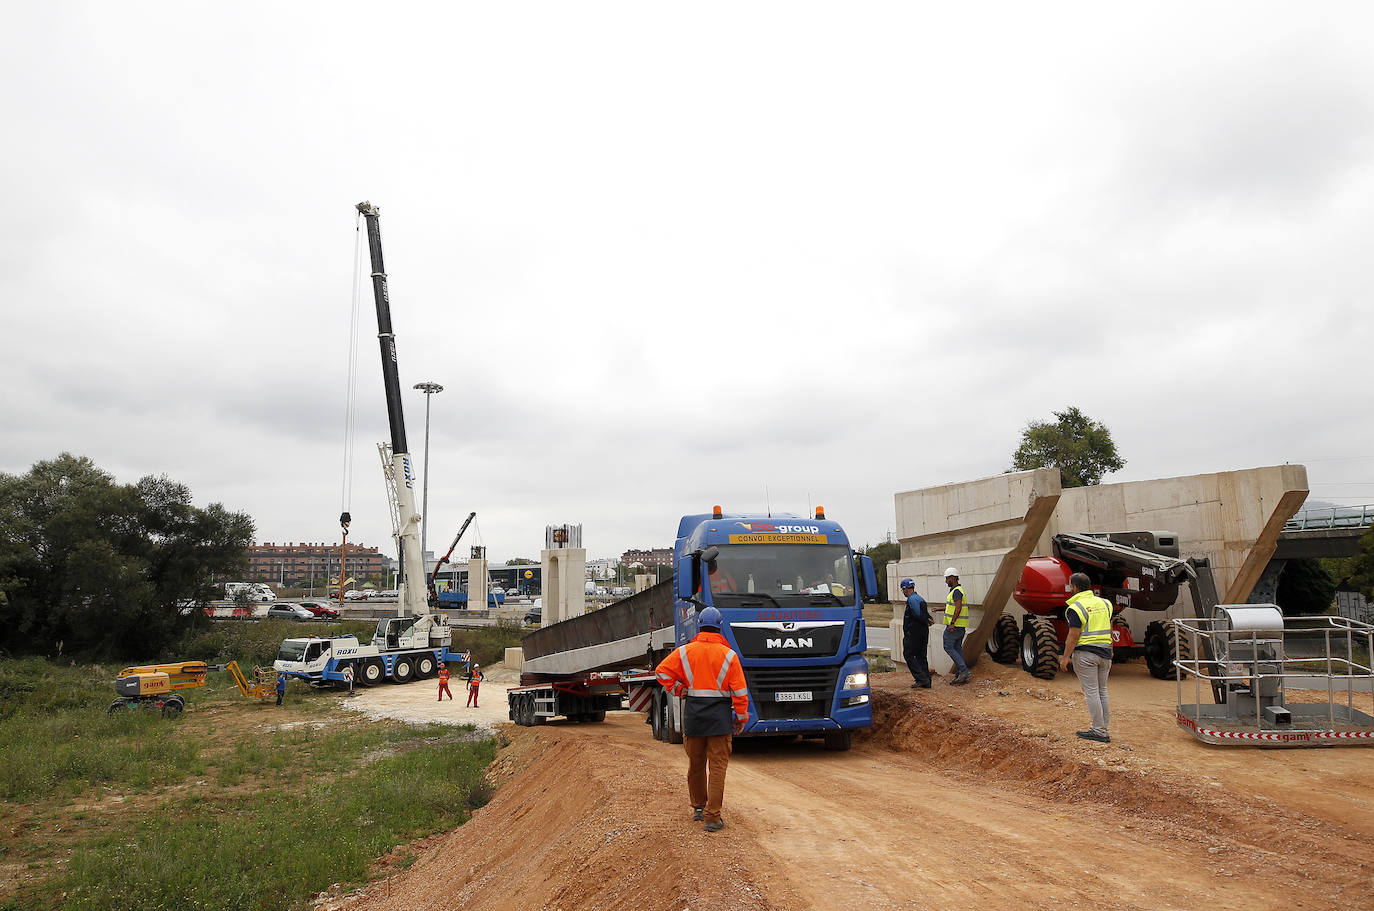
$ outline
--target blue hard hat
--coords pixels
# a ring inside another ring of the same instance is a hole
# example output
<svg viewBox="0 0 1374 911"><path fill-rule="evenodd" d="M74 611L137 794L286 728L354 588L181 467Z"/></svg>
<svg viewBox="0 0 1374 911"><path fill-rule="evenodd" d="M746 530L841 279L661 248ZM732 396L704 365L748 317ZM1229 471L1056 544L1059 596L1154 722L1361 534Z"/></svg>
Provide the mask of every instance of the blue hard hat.
<svg viewBox="0 0 1374 911"><path fill-rule="evenodd" d="M914 588L914 581L910 578L905 578L901 580L900 585L901 588Z"/></svg>
<svg viewBox="0 0 1374 911"><path fill-rule="evenodd" d="M721 629L723 621L721 613L715 607L706 607L698 613L697 619L699 627L712 627L717 629Z"/></svg>

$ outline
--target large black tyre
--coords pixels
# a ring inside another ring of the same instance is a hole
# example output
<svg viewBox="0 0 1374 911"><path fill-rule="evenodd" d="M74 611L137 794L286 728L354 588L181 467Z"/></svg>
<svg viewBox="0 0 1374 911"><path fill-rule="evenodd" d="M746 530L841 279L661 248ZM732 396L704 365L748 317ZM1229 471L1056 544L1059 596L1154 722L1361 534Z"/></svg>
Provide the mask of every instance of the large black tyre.
<svg viewBox="0 0 1374 911"><path fill-rule="evenodd" d="M657 741L664 741L665 737L664 730L664 715L665 701L657 694L652 697L649 718L653 738Z"/></svg>
<svg viewBox="0 0 1374 911"><path fill-rule="evenodd" d="M401 684L408 683L414 675L414 667L412 663L412 658L408 656L401 656L396 659L393 668L392 679L394 683Z"/></svg>
<svg viewBox="0 0 1374 911"><path fill-rule="evenodd" d="M385 668L380 658L373 658L362 662L357 675L357 682L365 686L376 686L385 680Z"/></svg>
<svg viewBox="0 0 1374 911"><path fill-rule="evenodd" d="M131 702L123 697L119 697L112 702L106 713L112 715L119 712L128 710Z"/></svg>
<svg viewBox="0 0 1374 911"><path fill-rule="evenodd" d="M667 742L671 744L679 744L683 743L683 733L679 730L674 722L671 707L666 705L665 699L665 707L667 708L666 719L667 726L666 728Z"/></svg>
<svg viewBox="0 0 1374 911"><path fill-rule="evenodd" d="M1021 636L1020 658L1023 669L1038 679L1052 680L1056 676L1061 649L1051 621L1046 618L1027 614Z"/></svg>
<svg viewBox="0 0 1374 911"><path fill-rule="evenodd" d="M985 645L985 650L995 663L1011 665L1016 663L1020 638L1020 630L1014 616L1004 612L999 618Z"/></svg>
<svg viewBox="0 0 1374 911"><path fill-rule="evenodd" d="M435 658L430 653L427 653L416 656L414 663L414 674L417 679L427 679L431 677L435 674L437 665Z"/></svg>
<svg viewBox="0 0 1374 911"><path fill-rule="evenodd" d="M850 749L852 740L852 733L848 730L841 730L839 731L828 731L824 733L823 740L825 749L829 751L846 751Z"/></svg>
<svg viewBox="0 0 1374 911"><path fill-rule="evenodd" d="M605 721L606 713L605 709L596 709L598 710L589 711L584 714L584 720L591 723L599 723Z"/></svg>
<svg viewBox="0 0 1374 911"><path fill-rule="evenodd" d="M1158 679L1172 679L1175 675L1175 654L1183 661L1192 660L1191 642L1185 637L1181 639L1177 637L1177 630L1174 624L1154 621L1146 627L1144 653L1149 673Z"/></svg>
<svg viewBox="0 0 1374 911"><path fill-rule="evenodd" d="M179 716L185 708L185 702L183 698L176 695L171 695L165 700L162 706L162 713L163 717L172 718Z"/></svg>

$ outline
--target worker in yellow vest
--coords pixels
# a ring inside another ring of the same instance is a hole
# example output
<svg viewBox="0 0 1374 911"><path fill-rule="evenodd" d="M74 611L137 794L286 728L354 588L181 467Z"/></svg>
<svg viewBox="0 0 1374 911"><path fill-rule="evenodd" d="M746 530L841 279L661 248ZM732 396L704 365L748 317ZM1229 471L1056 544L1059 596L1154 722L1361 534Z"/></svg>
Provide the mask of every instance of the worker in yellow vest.
<svg viewBox="0 0 1374 911"><path fill-rule="evenodd" d="M945 581L950 590L945 601L943 648L952 660L955 674L950 685L962 685L967 683L972 676L963 655L963 642L969 623L968 610L965 593L959 582L959 574L956 567L950 566L945 571Z"/></svg>
<svg viewBox="0 0 1374 911"><path fill-rule="evenodd" d="M1065 613L1069 628L1064 653L1060 660L1060 669L1066 672L1072 663L1086 701L1090 717L1090 729L1075 732L1079 738L1109 744L1109 704L1107 684L1113 658L1111 628L1114 611L1112 604L1091 591L1091 579L1081 571L1071 576L1070 583L1076 593L1068 599Z"/></svg>

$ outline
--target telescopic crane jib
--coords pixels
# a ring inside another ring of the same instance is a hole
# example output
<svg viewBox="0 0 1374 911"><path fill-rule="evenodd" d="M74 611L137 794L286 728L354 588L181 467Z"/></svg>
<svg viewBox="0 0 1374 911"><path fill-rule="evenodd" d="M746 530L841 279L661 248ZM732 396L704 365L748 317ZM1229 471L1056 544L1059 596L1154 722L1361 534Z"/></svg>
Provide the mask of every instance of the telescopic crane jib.
<svg viewBox="0 0 1374 911"><path fill-rule="evenodd" d="M398 616L428 614L424 566L420 537L420 517L415 506L414 486L415 478L406 437L395 340L392 324L388 290L380 236L378 208L365 200L355 206L366 221L384 386L390 431L391 466L395 482L398 548L402 562L402 579L398 602Z"/></svg>

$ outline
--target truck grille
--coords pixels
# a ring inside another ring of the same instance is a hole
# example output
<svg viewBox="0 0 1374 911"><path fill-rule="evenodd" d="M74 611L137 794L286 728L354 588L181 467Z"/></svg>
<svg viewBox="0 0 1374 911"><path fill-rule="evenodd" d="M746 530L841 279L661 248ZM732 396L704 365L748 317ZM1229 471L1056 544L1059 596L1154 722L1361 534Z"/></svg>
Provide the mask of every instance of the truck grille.
<svg viewBox="0 0 1374 911"><path fill-rule="evenodd" d="M840 668L833 666L820 668L744 668L746 682L760 720L781 720L828 717ZM778 692L799 692L810 691L813 697L811 701L797 702L779 702L775 697Z"/></svg>

